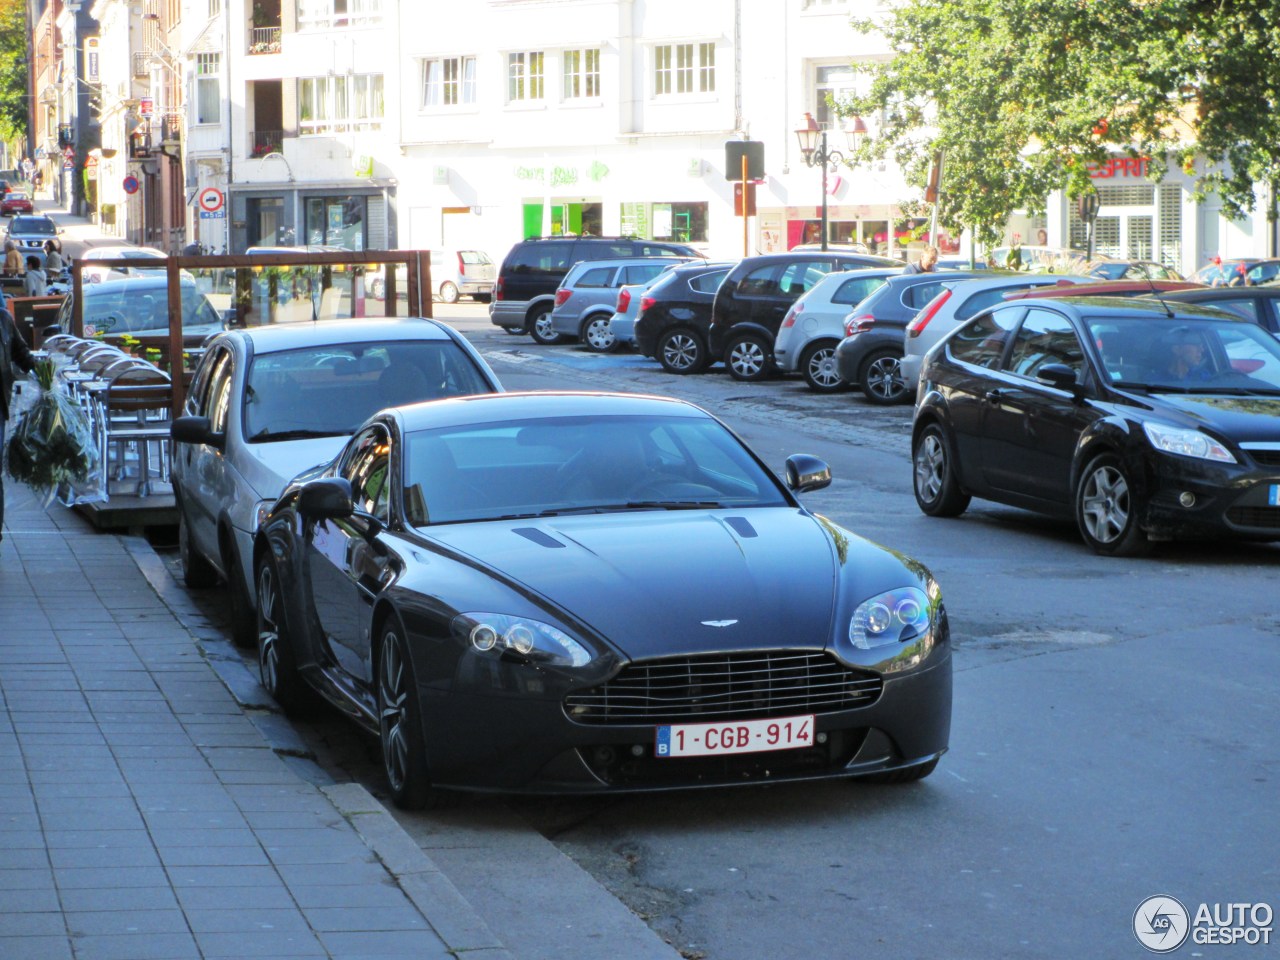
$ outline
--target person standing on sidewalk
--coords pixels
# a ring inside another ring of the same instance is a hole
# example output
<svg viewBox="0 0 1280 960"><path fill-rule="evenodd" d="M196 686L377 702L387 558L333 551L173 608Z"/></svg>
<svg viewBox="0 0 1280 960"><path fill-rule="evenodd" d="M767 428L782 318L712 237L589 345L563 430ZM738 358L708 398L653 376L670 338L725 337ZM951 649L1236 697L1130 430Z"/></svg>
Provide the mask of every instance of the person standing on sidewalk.
<svg viewBox="0 0 1280 960"><path fill-rule="evenodd" d="M4 244L4 253L3 275L10 277L22 276L25 271L25 267L22 255L18 250L16 244L13 240L6 240Z"/></svg>
<svg viewBox="0 0 1280 960"><path fill-rule="evenodd" d="M916 263L910 264L902 270L903 274L917 274L935 272L939 253L935 245L925 245L920 260Z"/></svg>
<svg viewBox="0 0 1280 960"><path fill-rule="evenodd" d="M3 485L3 466L6 452L5 427L10 414L10 400L15 381L13 370L15 365L27 373L33 372L34 360L11 314L6 309L0 308L0 542L3 538L4 492Z"/></svg>

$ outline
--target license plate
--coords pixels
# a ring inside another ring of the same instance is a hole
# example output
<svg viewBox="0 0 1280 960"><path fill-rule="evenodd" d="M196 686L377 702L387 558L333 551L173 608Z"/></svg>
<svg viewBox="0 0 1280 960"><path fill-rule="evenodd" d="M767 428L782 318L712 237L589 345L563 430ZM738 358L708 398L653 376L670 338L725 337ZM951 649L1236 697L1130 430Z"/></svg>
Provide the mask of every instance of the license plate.
<svg viewBox="0 0 1280 960"><path fill-rule="evenodd" d="M658 726L654 753L661 758L724 755L809 747L813 745L814 729L814 715L775 719Z"/></svg>
<svg viewBox="0 0 1280 960"><path fill-rule="evenodd" d="M1268 504L1272 506L1280 506L1280 484L1271 484L1269 490Z"/></svg>

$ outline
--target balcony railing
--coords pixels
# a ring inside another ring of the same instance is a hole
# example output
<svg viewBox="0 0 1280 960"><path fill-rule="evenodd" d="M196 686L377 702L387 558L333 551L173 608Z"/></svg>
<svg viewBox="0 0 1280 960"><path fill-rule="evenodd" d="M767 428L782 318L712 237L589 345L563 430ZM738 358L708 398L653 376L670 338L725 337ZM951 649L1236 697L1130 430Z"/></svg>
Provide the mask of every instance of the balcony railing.
<svg viewBox="0 0 1280 960"><path fill-rule="evenodd" d="M179 143L181 139L181 134L183 123L183 115L179 113L166 113L161 120L161 140L165 143Z"/></svg>
<svg viewBox="0 0 1280 960"><path fill-rule="evenodd" d="M267 27L251 27L250 33L248 54L257 55L279 53L281 49L281 26L269 26Z"/></svg>
<svg viewBox="0 0 1280 960"><path fill-rule="evenodd" d="M262 157L274 152L281 152L284 132L279 130L257 130L253 134L251 157Z"/></svg>

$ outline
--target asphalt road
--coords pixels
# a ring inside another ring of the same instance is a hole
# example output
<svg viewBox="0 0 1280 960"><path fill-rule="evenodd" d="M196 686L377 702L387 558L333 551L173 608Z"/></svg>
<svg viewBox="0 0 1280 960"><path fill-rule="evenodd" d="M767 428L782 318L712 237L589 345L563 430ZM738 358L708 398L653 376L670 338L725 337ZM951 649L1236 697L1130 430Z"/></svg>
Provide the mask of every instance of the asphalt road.
<svg viewBox="0 0 1280 960"><path fill-rule="evenodd" d="M401 815L402 821L521 958L672 956L658 941L636 936L636 915L685 956L716 960L789 960L795 958L1139 957L1146 954L1131 932L1134 910L1148 895L1169 894L1187 904L1267 901L1280 909L1280 846L1274 827L1280 808L1280 700L1274 692L1280 663L1274 581L1280 565L1277 547L1225 543L1164 545L1148 560L1115 560L1091 555L1071 525L978 501L959 520L926 519L911 497L907 408L872 408L854 394L818 398L797 381L737 384L722 373L681 379L634 355L593 356L568 346L542 347L489 326L482 306L461 304L436 308L478 345L509 389L615 389L685 396L723 417L779 471L787 454L806 451L829 460L836 480L805 502L849 529L925 561L940 582L951 615L956 661L952 749L929 780L905 788L833 783L587 800L477 798L442 813ZM321 762L383 792L374 749L337 718L322 715L302 727ZM1266 955L1267 947L1188 946L1179 951L1190 956Z"/></svg>

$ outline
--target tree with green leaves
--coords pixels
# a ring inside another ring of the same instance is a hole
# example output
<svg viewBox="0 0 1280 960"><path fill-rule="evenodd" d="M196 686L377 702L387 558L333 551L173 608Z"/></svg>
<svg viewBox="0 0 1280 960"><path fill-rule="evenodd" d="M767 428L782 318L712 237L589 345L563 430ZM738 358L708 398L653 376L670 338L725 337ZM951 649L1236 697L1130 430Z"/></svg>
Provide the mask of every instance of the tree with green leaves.
<svg viewBox="0 0 1280 960"><path fill-rule="evenodd" d="M11 145L26 134L29 108L28 71L27 61L29 49L24 0L0 0L0 140Z"/></svg>
<svg viewBox="0 0 1280 960"><path fill-rule="evenodd" d="M1157 179L1172 162L1195 174L1198 195L1216 190L1229 214L1237 217L1254 208L1256 183L1277 184L1280 174L1280 0L1107 0L901 0L876 19L854 20L855 29L883 34L894 56L864 68L873 75L868 94L839 102L840 112L880 117L883 122L859 154L862 158L894 156L911 184L925 186L932 157L940 152L945 160L938 218L950 228L968 227L982 244L991 244L1014 210L1042 211L1049 193L1061 188L1074 198L1092 189L1088 167L1116 153L1150 157L1150 176Z"/></svg>

